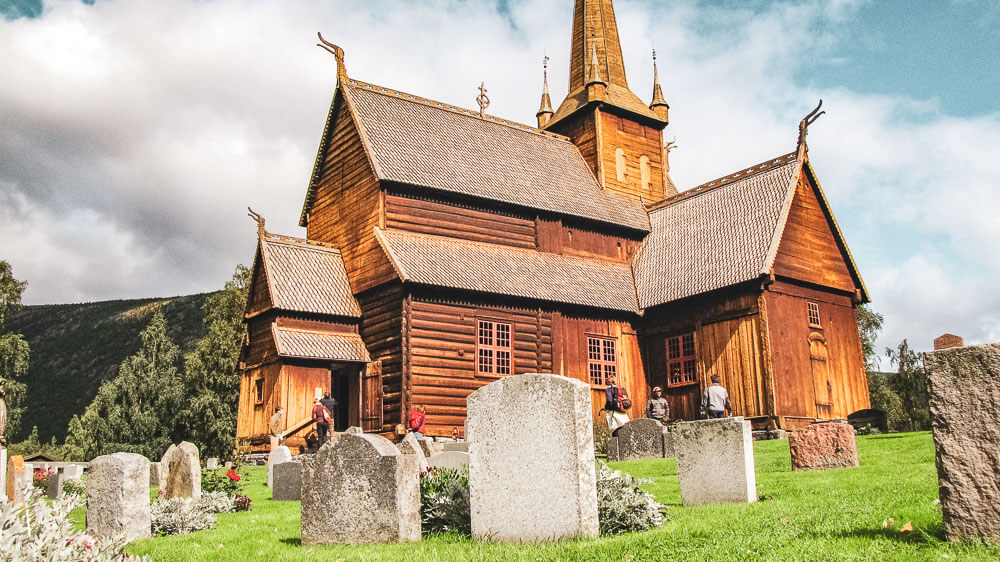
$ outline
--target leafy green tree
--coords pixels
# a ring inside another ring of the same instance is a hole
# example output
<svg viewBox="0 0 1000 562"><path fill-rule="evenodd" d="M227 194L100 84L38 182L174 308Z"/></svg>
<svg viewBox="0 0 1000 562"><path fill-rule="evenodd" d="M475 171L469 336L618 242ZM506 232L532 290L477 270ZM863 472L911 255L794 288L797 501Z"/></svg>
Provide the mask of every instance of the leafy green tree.
<svg viewBox="0 0 1000 562"><path fill-rule="evenodd" d="M862 304L856 308L857 316L858 328L861 340L865 363L866 371L875 371L877 367L877 359L876 342L881 331L884 319L882 315L872 310L866 305Z"/></svg>
<svg viewBox="0 0 1000 562"><path fill-rule="evenodd" d="M78 420L71 421L67 446L74 455L83 452L85 458L122 451L138 453L150 458L157 458L173 443L183 439L178 422L178 414L184 406L184 390L182 378L177 368L180 352L166 333L166 322L161 312L156 312L142 333L140 349L122 363L117 377L102 384L95 399Z"/></svg>
<svg viewBox="0 0 1000 562"><path fill-rule="evenodd" d="M886 354L892 364L898 368L898 373L891 381L892 388L901 400L904 411L908 419L905 425L905 431L930 430L929 398L926 385L926 377L922 362L922 354L915 352L910 348L905 338L896 349L886 349Z"/></svg>
<svg viewBox="0 0 1000 562"><path fill-rule="evenodd" d="M185 356L184 377L186 391L188 395L187 405L181 415L183 425L187 432L187 439L198 445L203 455L224 458L232 454L235 447L235 440L240 380L236 367L242 339L244 314L251 271L243 265L238 265L231 280L226 283L223 290L208 297L203 307L206 335L196 345L195 349Z"/></svg>
<svg viewBox="0 0 1000 562"><path fill-rule="evenodd" d="M23 379L28 369L30 352L29 345L20 334L7 332L6 324L10 317L21 308L21 296L28 283L14 279L11 265L6 261L0 260L0 395L5 393L6 413L7 420L4 435L8 436L17 434L23 412L23 401L26 391Z"/></svg>

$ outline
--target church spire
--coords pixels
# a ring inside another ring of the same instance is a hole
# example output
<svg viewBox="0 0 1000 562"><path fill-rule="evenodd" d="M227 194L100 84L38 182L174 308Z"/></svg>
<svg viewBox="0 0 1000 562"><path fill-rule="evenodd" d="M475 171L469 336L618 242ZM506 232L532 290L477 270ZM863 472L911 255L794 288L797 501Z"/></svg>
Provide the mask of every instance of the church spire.
<svg viewBox="0 0 1000 562"><path fill-rule="evenodd" d="M653 98L649 108L661 119L666 122L669 122L668 115L669 106L663 96L662 90L659 79L656 58L656 52L654 48L652 52L654 76Z"/></svg>
<svg viewBox="0 0 1000 562"><path fill-rule="evenodd" d="M541 98L540 107L536 115L538 122L538 127L543 128L551 118L554 112L552 108L547 80L547 69L549 57L544 55L543 62L543 90Z"/></svg>
<svg viewBox="0 0 1000 562"><path fill-rule="evenodd" d="M622 54L612 0L576 0L572 36L570 77L569 92L585 87L588 82L593 81L592 70L595 66L599 69L599 73L608 83L624 88L628 88Z"/></svg>

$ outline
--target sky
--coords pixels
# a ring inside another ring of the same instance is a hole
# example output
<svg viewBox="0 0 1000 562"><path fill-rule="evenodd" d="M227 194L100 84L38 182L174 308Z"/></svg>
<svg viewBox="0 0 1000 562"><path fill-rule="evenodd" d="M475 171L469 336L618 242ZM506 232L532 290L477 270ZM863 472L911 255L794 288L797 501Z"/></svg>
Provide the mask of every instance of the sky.
<svg viewBox="0 0 1000 562"><path fill-rule="evenodd" d="M549 56L553 104L566 96L572 12L571 0L188 0L160 1L0 0L0 259L11 262L16 277L29 283L23 302L38 304L181 295L220 289L238 263L252 263L256 230L246 207L265 215L269 232L305 236L297 222L336 81L334 57L315 46L317 31L345 49L348 74L354 78L472 109L480 82L486 82L493 115L533 125L539 101L543 55ZM630 88L645 100L652 96L652 47L672 117L665 138L676 137L679 148L671 153L671 175L682 190L795 149L798 121L822 99L826 113L809 129L810 158L878 312L886 317L880 346L895 346L906 337L916 350L930 350L932 339L946 331L963 336L968 344L1000 341L1000 220L1000 190L993 165L1000 145L1000 0L914 0L903 2L852 0L616 0L615 5Z"/></svg>

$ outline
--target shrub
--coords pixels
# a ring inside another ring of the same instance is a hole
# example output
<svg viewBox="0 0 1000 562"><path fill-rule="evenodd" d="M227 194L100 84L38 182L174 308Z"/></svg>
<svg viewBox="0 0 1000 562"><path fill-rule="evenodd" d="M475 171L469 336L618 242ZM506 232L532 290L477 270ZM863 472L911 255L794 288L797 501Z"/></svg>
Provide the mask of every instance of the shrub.
<svg viewBox="0 0 1000 562"><path fill-rule="evenodd" d="M638 485L641 481L629 475L613 470L603 462L597 460L597 482L598 512L601 535L649 529L661 525L664 519L663 512L666 508L657 502L652 495L642 490Z"/></svg>
<svg viewBox="0 0 1000 562"><path fill-rule="evenodd" d="M82 498L86 498L86 487L82 479L76 478L70 478L63 481L63 493L67 496L79 496Z"/></svg>
<svg viewBox="0 0 1000 562"><path fill-rule="evenodd" d="M232 497L241 492L242 488L241 477L235 469L213 469L209 470L202 470L202 491L207 493L214 492L222 492L228 497Z"/></svg>
<svg viewBox="0 0 1000 562"><path fill-rule="evenodd" d="M247 496L237 494L233 500L233 507L235 512L250 511L251 507L252 500Z"/></svg>
<svg viewBox="0 0 1000 562"><path fill-rule="evenodd" d="M195 531L212 528L217 522L216 516L212 513L204 511L196 502L189 498L173 498L169 499L160 499L152 504L151 509L152 530L154 534L167 535L185 534Z"/></svg>
<svg viewBox="0 0 1000 562"><path fill-rule="evenodd" d="M611 433L602 415L602 419L593 421L593 427L595 454L602 455L607 455L607 443L611 437Z"/></svg>
<svg viewBox="0 0 1000 562"><path fill-rule="evenodd" d="M33 479L32 483L35 488L46 492L48 488L48 481L53 472L43 468L36 468L33 473Z"/></svg>
<svg viewBox="0 0 1000 562"><path fill-rule="evenodd" d="M468 467L464 466L461 470L435 467L422 475L420 481L422 530L424 534L454 531L465 534L471 534L471 517Z"/></svg>
<svg viewBox="0 0 1000 562"><path fill-rule="evenodd" d="M217 491L204 493L201 497L194 501L195 507L208 513L230 513L234 511L233 500L223 492Z"/></svg>
<svg viewBox="0 0 1000 562"><path fill-rule="evenodd" d="M122 539L104 539L96 540L75 529L69 513L84 502L81 496L74 496L52 501L51 507L39 491L32 489L27 492L25 509L15 508L12 502L0 502L0 562L51 561L77 561L92 562L108 560L140 560L120 552L126 541Z"/></svg>
<svg viewBox="0 0 1000 562"><path fill-rule="evenodd" d="M856 429L856 435L876 435L882 433L878 428L874 427L870 424L866 424Z"/></svg>

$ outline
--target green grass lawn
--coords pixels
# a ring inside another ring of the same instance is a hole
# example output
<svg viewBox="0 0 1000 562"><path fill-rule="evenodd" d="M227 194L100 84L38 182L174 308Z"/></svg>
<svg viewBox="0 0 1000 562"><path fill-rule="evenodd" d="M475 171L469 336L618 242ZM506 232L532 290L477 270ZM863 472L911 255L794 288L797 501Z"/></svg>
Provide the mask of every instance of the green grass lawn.
<svg viewBox="0 0 1000 562"><path fill-rule="evenodd" d="M397 545L301 547L298 502L272 503L269 490L262 483L267 472L261 467L252 468L245 490L253 500L252 512L219 515L217 528L187 535L155 538L132 543L126 550L158 560L365 560L388 559L438 560L517 560L559 559L570 560L955 560L1000 559L1000 547L952 544L943 541L940 507L934 503L937 493L933 446L929 432L858 438L861 461L860 468L792 473L786 440L755 443L758 492L763 499L757 503L692 507L682 507L674 459L663 459L614 463L613 467L650 480L644 487L669 507L667 523L654 531L536 545L481 543L454 536L435 536L416 543ZM902 534L898 528L911 520L916 531ZM882 523L887 518L895 519L895 525L883 530Z"/></svg>

